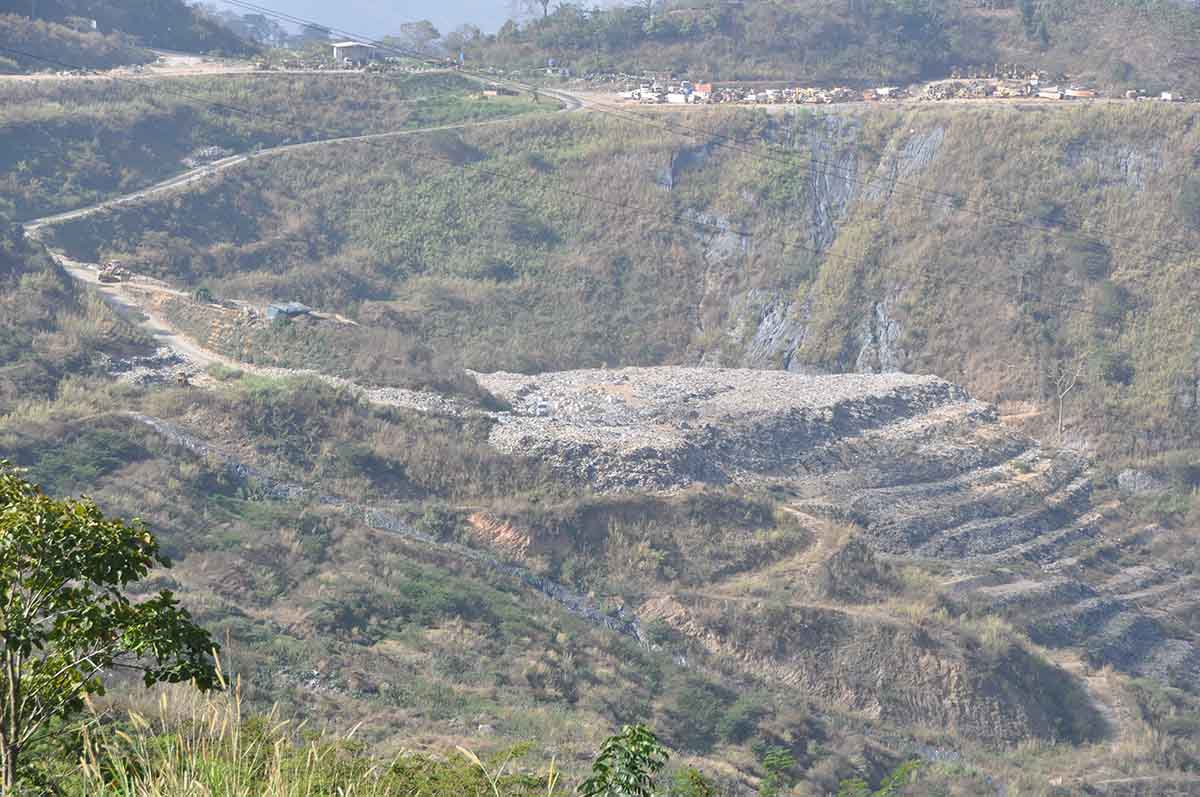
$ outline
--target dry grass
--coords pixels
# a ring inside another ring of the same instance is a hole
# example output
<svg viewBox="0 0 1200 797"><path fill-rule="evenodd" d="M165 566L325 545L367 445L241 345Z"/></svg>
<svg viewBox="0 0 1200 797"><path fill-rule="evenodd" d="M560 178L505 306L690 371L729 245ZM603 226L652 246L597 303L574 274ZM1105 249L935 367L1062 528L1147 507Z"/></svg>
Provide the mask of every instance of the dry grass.
<svg viewBox="0 0 1200 797"><path fill-rule="evenodd" d="M468 795L513 797L537 794L549 797L562 793L560 773L553 761L540 773L515 776L516 762L523 750L515 749L487 761L461 746L446 759L404 752L392 759L369 758L354 741L354 731L338 736L307 732L302 722L298 726L279 719L275 711L264 717L245 716L239 684L225 691L203 695L183 685L162 689L152 713L129 712L123 728L95 720L85 729L78 793L102 797L313 797L320 794L341 797L400 797Z"/></svg>

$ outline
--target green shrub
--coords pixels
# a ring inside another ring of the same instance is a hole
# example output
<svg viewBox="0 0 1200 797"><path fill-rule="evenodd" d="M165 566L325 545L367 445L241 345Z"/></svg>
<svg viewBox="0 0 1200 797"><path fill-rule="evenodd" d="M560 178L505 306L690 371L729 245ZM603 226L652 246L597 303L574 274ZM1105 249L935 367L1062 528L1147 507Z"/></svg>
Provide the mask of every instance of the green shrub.
<svg viewBox="0 0 1200 797"><path fill-rule="evenodd" d="M1093 281L1105 278L1109 275L1112 265L1112 258L1111 251L1102 241L1083 238L1071 238L1066 257L1067 266L1076 277L1081 280Z"/></svg>
<svg viewBox="0 0 1200 797"><path fill-rule="evenodd" d="M759 723L768 713L764 696L753 693L739 696L718 721L717 730L722 739L733 744L740 744L747 741L757 733Z"/></svg>
<svg viewBox="0 0 1200 797"><path fill-rule="evenodd" d="M1132 357L1126 352L1116 351L1106 346L1100 346L1092 352L1091 364L1094 374L1109 384L1130 385L1133 381L1135 374Z"/></svg>
<svg viewBox="0 0 1200 797"><path fill-rule="evenodd" d="M1103 330L1110 331L1119 328L1126 314L1130 311L1131 298L1125 288L1110 281L1106 280L1097 286L1093 305L1094 321Z"/></svg>
<svg viewBox="0 0 1200 797"><path fill-rule="evenodd" d="M29 459L29 478L53 493L73 493L85 490L101 477L150 456L145 449L122 432L104 428L85 428L47 449L27 452L24 456Z"/></svg>
<svg viewBox="0 0 1200 797"><path fill-rule="evenodd" d="M226 366L220 363L214 363L205 370L209 375L219 382L233 382L239 380L245 375L244 371Z"/></svg>
<svg viewBox="0 0 1200 797"><path fill-rule="evenodd" d="M720 737L719 728L728 708L735 700L734 694L719 686L695 677L690 677L672 685L667 708L667 714L671 721L672 739L683 748L699 753L708 752Z"/></svg>
<svg viewBox="0 0 1200 797"><path fill-rule="evenodd" d="M415 525L421 531L436 538L446 540L453 539L457 534L462 522L460 514L445 504L436 503L428 505Z"/></svg>
<svg viewBox="0 0 1200 797"><path fill-rule="evenodd" d="M1200 231L1200 176L1192 175L1186 177L1180 189L1177 200L1179 212L1184 221L1195 230Z"/></svg>
<svg viewBox="0 0 1200 797"><path fill-rule="evenodd" d="M655 797L656 776L666 765L669 755L656 736L646 725L624 726L620 733L609 738L601 747L593 764L591 776L581 783L578 790L581 797Z"/></svg>

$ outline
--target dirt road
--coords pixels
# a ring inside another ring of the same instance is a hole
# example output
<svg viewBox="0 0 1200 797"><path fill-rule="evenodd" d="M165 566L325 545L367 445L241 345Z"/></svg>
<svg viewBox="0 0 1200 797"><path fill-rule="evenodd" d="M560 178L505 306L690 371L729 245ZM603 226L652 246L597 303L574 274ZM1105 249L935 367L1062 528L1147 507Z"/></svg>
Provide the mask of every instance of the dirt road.
<svg viewBox="0 0 1200 797"><path fill-rule="evenodd" d="M97 265L73 261L65 253L47 248L51 255L75 279L95 289L109 306L147 332L159 346L169 349L200 372L215 364L268 376L312 376L336 385L348 387L362 393L367 400L381 404L429 409L430 396L416 392L393 388L363 387L347 380L307 370L256 367L232 359L205 347L181 333L167 320L151 310L153 295L165 293L185 298L189 295L158 281L141 278L121 283L100 283ZM506 118L423 127L352 136L341 136L283 145L235 155L192 169L145 188L92 205L27 221L22 226L26 234L34 237L43 227L85 217L119 205L131 203L187 187L220 172L250 161L282 155L310 148L411 136L434 132L506 124L521 117ZM562 103L561 114L583 110L584 104L570 93L554 90L542 90L541 94ZM194 66L200 56L181 56L185 64ZM456 407L438 406L438 410L455 411Z"/></svg>
<svg viewBox="0 0 1200 797"><path fill-rule="evenodd" d="M29 74L18 74L0 75L0 82L29 82L110 79L149 79L163 77L186 77L252 73L256 71L255 66L250 61L209 57L200 55L161 50L151 50L158 56L158 60L141 66L122 66L107 70L90 70L75 72L48 71Z"/></svg>
<svg viewBox="0 0 1200 797"><path fill-rule="evenodd" d="M155 311L156 299L164 295L189 300L191 295L152 278L138 277L118 283L101 283L96 265L73 260L60 252L48 249L51 255L71 277L95 290L102 300L121 317L140 328L152 337L156 349L167 349L178 358L178 362L163 361L159 377L166 379L184 373L194 387L211 387L216 383L206 370L215 365L266 378L313 378L337 388L348 389L371 404L455 416L479 414L483 411L439 394L396 387L366 386L348 379L323 373L310 369L255 365L231 358L205 346L181 332L167 319Z"/></svg>
<svg viewBox="0 0 1200 797"><path fill-rule="evenodd" d="M389 139L435 132L505 124L522 117L516 116L481 121L458 123L351 136L333 137L271 147L227 157L192 169L142 189L89 206L23 222L22 226L28 235L43 227L88 216L100 211L120 205L135 202L193 184L208 177L252 160L257 160L323 146ZM584 110L585 104L566 92L544 91L542 93L562 103L560 113Z"/></svg>
<svg viewBox="0 0 1200 797"><path fill-rule="evenodd" d="M57 252L51 252L55 258L73 278L96 289L102 299L120 315L139 326L152 337L158 347L166 347L197 368L202 370L217 364L232 368L243 367L240 363L203 347L180 333L165 319L149 309L149 302L137 302L136 293L142 292L146 297L155 292L167 292L180 296L187 296L183 292L161 286L137 282L109 284L100 283L96 271Z"/></svg>

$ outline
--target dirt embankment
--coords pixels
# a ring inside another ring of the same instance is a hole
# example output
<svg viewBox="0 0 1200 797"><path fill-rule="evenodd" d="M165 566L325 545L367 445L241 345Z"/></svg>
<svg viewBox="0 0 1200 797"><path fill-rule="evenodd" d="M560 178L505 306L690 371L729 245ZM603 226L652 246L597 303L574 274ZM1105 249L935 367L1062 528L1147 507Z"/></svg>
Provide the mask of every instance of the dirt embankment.
<svg viewBox="0 0 1200 797"><path fill-rule="evenodd" d="M1010 644L986 651L969 639L935 627L910 624L830 607L802 606L783 609L720 597L692 598L689 607L670 597L653 598L637 612L647 621L658 620L703 646L709 653L758 676L793 686L830 704L902 727L942 730L993 744L1012 744L1032 738L1075 742L1104 737L1108 726L1080 685L1065 672Z"/></svg>

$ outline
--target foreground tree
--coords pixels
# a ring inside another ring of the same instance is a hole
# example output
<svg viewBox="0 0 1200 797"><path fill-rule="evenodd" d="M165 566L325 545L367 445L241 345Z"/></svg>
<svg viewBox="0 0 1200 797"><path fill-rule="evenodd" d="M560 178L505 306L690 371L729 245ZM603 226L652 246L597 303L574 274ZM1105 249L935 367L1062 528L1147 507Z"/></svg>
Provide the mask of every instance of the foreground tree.
<svg viewBox="0 0 1200 797"><path fill-rule="evenodd" d="M653 797L656 777L666 764L669 755L652 730L641 724L624 726L619 733L608 738L603 744L593 764L591 776L577 788L581 797Z"/></svg>
<svg viewBox="0 0 1200 797"><path fill-rule="evenodd" d="M194 681L199 689L214 689L219 684L213 658L217 647L168 590L134 604L122 590L146 576L152 567L171 565L142 523L106 519L91 500L53 500L27 481L8 463L0 463L0 698L0 795L15 795L22 751L49 735L53 720L69 718L81 710L86 696L104 693L102 676L119 670L136 671L147 686L160 682Z"/></svg>

